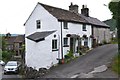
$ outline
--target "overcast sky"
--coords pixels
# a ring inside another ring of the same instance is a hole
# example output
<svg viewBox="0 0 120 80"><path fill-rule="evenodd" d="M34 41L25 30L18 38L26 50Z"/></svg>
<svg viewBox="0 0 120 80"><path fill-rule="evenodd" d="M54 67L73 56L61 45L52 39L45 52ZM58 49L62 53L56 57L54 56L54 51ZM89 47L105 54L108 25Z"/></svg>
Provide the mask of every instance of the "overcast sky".
<svg viewBox="0 0 120 80"><path fill-rule="evenodd" d="M23 26L23 25L29 16L36 5L37 3L38 2L53 6L69 10L68 6L69 6L72 1L74 3L72 4L77 4L79 7L79 11L80 13L80 8L81 10L83 4L86 4L89 9L90 13L90 16L97 18L102 21L109 19L112 17L110 12L107 6L104 6L104 4L108 5L108 3L112 0L0 0L0 33L5 33L9 32L13 34L13 33L16 34L24 34L25 32L25 26Z"/></svg>

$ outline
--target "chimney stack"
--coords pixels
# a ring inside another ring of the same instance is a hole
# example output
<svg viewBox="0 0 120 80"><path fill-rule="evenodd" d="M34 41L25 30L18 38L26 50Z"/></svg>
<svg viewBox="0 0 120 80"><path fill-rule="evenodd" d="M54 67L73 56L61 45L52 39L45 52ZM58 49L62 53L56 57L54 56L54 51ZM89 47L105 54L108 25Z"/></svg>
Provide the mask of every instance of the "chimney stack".
<svg viewBox="0 0 120 80"><path fill-rule="evenodd" d="M81 14L82 14L87 17L89 17L89 8L87 8L87 5L82 5Z"/></svg>
<svg viewBox="0 0 120 80"><path fill-rule="evenodd" d="M69 11L76 13L78 13L78 10L79 6L75 4L74 6L72 2L71 1L71 5L69 7Z"/></svg>

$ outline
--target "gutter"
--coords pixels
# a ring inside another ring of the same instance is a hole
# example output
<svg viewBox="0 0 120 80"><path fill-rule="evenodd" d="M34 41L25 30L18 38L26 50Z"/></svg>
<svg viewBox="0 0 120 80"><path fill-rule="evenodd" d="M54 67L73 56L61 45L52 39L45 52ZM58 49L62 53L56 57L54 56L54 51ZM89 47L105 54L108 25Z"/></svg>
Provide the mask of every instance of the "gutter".
<svg viewBox="0 0 120 80"><path fill-rule="evenodd" d="M61 57L63 62L63 44L62 37L63 39L62 34L62 20L61 23Z"/></svg>

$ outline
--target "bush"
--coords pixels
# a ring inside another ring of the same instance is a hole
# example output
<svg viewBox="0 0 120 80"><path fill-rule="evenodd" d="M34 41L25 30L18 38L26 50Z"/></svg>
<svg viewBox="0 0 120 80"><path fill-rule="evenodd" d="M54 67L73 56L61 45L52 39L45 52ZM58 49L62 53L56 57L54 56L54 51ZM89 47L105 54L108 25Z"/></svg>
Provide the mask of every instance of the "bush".
<svg viewBox="0 0 120 80"><path fill-rule="evenodd" d="M107 44L106 40L103 40L103 44Z"/></svg>
<svg viewBox="0 0 120 80"><path fill-rule="evenodd" d="M112 44L117 44L118 42L117 38L112 38L111 41Z"/></svg>
<svg viewBox="0 0 120 80"><path fill-rule="evenodd" d="M68 62L74 57L72 51L69 51L67 55L63 56L65 57L65 62Z"/></svg>
<svg viewBox="0 0 120 80"><path fill-rule="evenodd" d="M11 52L6 51L2 51L2 59L5 61L7 61L11 59L13 53Z"/></svg>
<svg viewBox="0 0 120 80"><path fill-rule="evenodd" d="M69 51L67 55L65 55L65 58L70 58L74 57L72 51Z"/></svg>
<svg viewBox="0 0 120 80"><path fill-rule="evenodd" d="M79 55L82 55L82 51L80 50L78 51Z"/></svg>

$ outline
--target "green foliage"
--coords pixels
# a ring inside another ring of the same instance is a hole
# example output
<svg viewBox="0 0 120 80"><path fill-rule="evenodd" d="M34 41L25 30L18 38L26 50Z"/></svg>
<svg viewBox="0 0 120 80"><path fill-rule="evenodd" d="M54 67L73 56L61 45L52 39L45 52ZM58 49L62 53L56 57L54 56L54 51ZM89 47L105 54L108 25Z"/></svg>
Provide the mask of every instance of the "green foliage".
<svg viewBox="0 0 120 80"><path fill-rule="evenodd" d="M82 51L80 50L78 51L79 55L82 55Z"/></svg>
<svg viewBox="0 0 120 80"><path fill-rule="evenodd" d="M66 59L74 57L72 51L69 51L67 55L65 55L65 57Z"/></svg>
<svg viewBox="0 0 120 80"><path fill-rule="evenodd" d="M13 54L13 52L3 51L2 52L2 59L5 61L7 61L11 59Z"/></svg>
<svg viewBox="0 0 120 80"><path fill-rule="evenodd" d="M103 40L102 42L103 44L107 44L106 40Z"/></svg>
<svg viewBox="0 0 120 80"><path fill-rule="evenodd" d="M114 61L112 65L112 70L114 71L120 75L120 52L114 59Z"/></svg>
<svg viewBox="0 0 120 80"><path fill-rule="evenodd" d="M117 18L118 6L118 2L110 2L109 4L109 8L110 10L113 14L113 18L116 19Z"/></svg>
<svg viewBox="0 0 120 80"><path fill-rule="evenodd" d="M110 2L109 4L109 8L110 10L113 14L113 18L116 19L117 23L117 27L118 31L117 30L118 36L118 51L120 54L120 1L118 2Z"/></svg>
<svg viewBox="0 0 120 80"><path fill-rule="evenodd" d="M2 51L4 51L6 47L6 43L4 35L2 38Z"/></svg>
<svg viewBox="0 0 120 80"><path fill-rule="evenodd" d="M118 44L118 39L116 38L112 38L111 40L111 44Z"/></svg>
<svg viewBox="0 0 120 80"><path fill-rule="evenodd" d="M72 59L74 58L72 51L69 51L67 55L65 55L65 62L67 62L67 63Z"/></svg>

